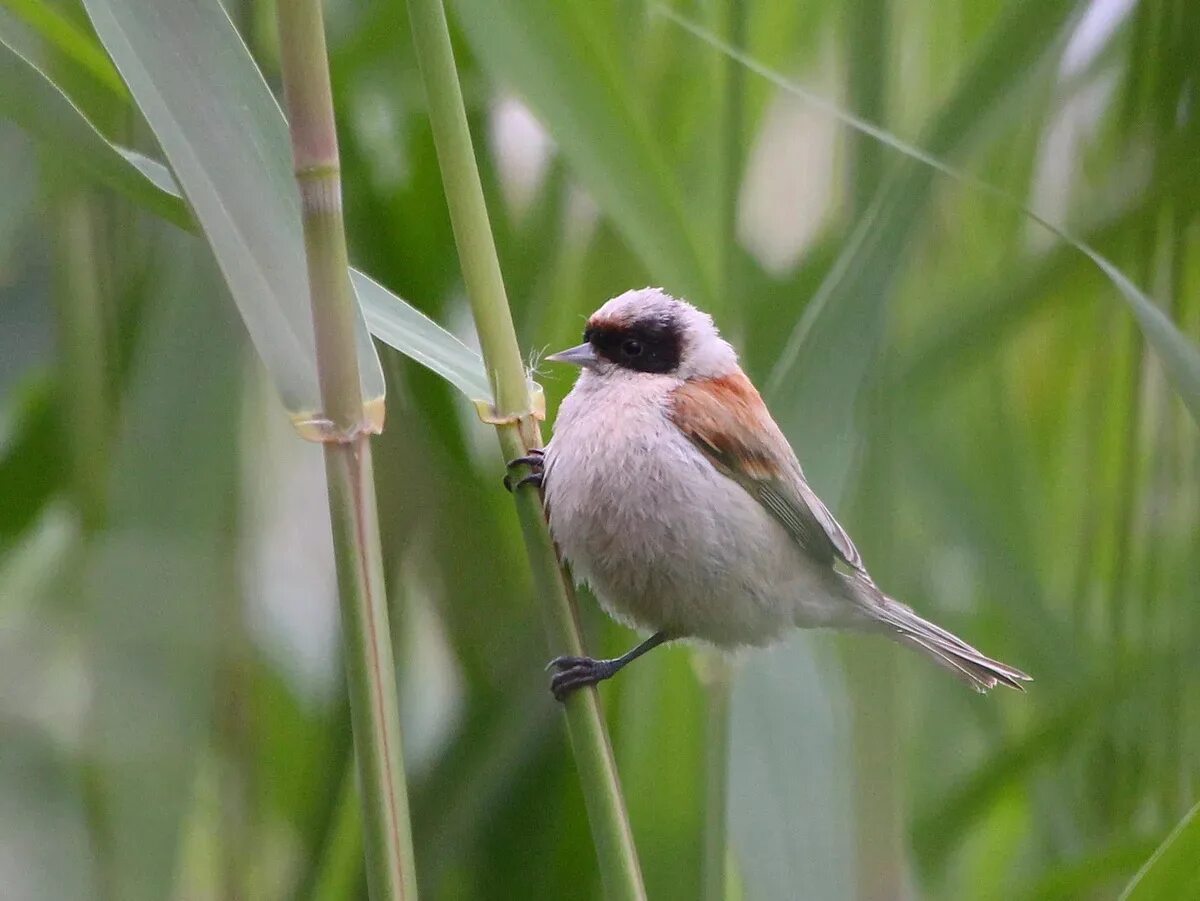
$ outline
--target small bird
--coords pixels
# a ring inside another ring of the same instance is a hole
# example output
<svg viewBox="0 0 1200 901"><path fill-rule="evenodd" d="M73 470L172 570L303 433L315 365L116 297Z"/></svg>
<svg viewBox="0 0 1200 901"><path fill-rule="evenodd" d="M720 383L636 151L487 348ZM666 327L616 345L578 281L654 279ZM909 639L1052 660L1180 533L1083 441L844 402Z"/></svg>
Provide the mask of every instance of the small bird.
<svg viewBox="0 0 1200 901"><path fill-rule="evenodd" d="M981 693L1001 684L1019 689L1027 674L990 658L881 591L869 575L851 539L808 485L796 456L710 316L654 287L626 292L608 301L587 320L583 344L545 358L582 367L577 381L561 405L550 444L508 464L533 470L512 487L531 482L542 487L551 533L578 582L586 582L607 612L619 621L653 634L619 658L559 657L551 662L553 694L561 701L572 691L608 678L652 648L674 639L698 639L721 648L767 645L791 628L829 627L879 633L921 651Z"/></svg>

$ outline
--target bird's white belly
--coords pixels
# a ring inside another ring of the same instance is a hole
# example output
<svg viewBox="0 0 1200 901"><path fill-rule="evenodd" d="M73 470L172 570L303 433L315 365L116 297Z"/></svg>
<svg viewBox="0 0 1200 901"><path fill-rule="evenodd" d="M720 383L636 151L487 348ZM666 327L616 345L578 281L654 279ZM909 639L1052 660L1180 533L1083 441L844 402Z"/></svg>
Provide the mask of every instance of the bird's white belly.
<svg viewBox="0 0 1200 901"><path fill-rule="evenodd" d="M552 532L577 579L588 583L611 615L641 629L665 630L673 636L699 638L721 646L767 643L793 624L821 625L834 620L841 605L830 594L831 573L811 564L785 531L746 490L722 474L662 416L659 404L625 404L619 416L607 416L591 407L587 416L574 415L567 398L546 457L546 496Z"/></svg>

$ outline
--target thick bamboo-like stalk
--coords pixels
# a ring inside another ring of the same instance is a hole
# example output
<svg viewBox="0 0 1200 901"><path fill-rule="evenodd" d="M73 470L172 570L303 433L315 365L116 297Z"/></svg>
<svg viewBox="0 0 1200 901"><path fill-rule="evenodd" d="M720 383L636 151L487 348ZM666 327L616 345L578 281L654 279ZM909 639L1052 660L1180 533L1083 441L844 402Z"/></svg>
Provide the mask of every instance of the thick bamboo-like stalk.
<svg viewBox="0 0 1200 901"><path fill-rule="evenodd" d="M526 373L514 331L473 150L445 16L441 0L408 0L413 35L429 105L431 122L458 251L487 371L493 384L498 437L504 457L512 459L541 444L538 426L532 414ZM645 892L609 741L594 687L575 692L565 703L566 718L606 893L609 898L645 898ZM550 537L538 495L531 487L516 491L516 504L537 590L543 600L551 643L555 653L582 655L582 644L571 590Z"/></svg>
<svg viewBox="0 0 1200 901"><path fill-rule="evenodd" d="M416 898L416 882L401 747L395 675L387 613L370 446L361 393L355 337L355 300L350 280L342 214L340 168L320 0L279 0L277 7L282 71L302 213L322 402L327 423L324 448L353 731L358 764L369 893L373 901Z"/></svg>

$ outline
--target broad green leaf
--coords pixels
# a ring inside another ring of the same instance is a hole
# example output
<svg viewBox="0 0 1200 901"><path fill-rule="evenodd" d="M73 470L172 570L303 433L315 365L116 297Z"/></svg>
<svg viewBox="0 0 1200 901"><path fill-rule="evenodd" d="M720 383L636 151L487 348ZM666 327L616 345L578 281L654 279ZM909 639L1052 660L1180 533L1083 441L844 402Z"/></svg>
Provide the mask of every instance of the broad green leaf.
<svg viewBox="0 0 1200 901"><path fill-rule="evenodd" d="M825 666L816 653L818 639L803 633L769 651L760 651L744 661L735 681L731 728L731 770L729 776L729 831L747 898L777 899L803 897L836 899L853 897L855 872L850 758L845 749L849 744L845 721L839 713L850 703L834 667Z"/></svg>
<svg viewBox="0 0 1200 901"><path fill-rule="evenodd" d="M288 410L298 419L315 415L321 409L298 194L292 174L290 145L283 114L221 5L217 1L161 0L149 5L133 0L84 0L94 26L158 140L218 262L257 349L265 363ZM379 402L384 392L382 372L361 313L358 340L361 385L365 403Z"/></svg>
<svg viewBox="0 0 1200 901"><path fill-rule="evenodd" d="M655 279L671 290L707 308L715 292L714 262L699 251L696 234L684 211L679 185L665 164L645 116L620 68L622 57L591 24L587 2L538 0L531 2L498 4L477 0L458 0L453 7L472 47L498 79L516 89L546 127L580 179Z"/></svg>
<svg viewBox="0 0 1200 901"><path fill-rule="evenodd" d="M125 86L109 59L95 44L92 38L44 0L3 0L3 4L67 58L73 61L108 90L119 96L127 96Z"/></svg>
<svg viewBox="0 0 1200 901"><path fill-rule="evenodd" d="M134 152L116 147L103 136L61 90L29 60L12 48L6 34L0 34L0 114L10 119L36 137L44 147L70 160L99 181L120 191L141 205L177 225L185 227L192 219L181 199L163 190L163 179L170 179L164 168Z"/></svg>
<svg viewBox="0 0 1200 901"><path fill-rule="evenodd" d="M69 160L138 204L189 231L197 225L183 201L171 171L158 162L109 142L56 85L28 60L5 45L0 45L0 84L16 89L0 91L0 109L46 145L64 154ZM362 273L351 270L352 280L380 339L448 379L470 399L490 401L491 395L479 356L427 317ZM279 191L294 199L294 185L289 175L280 181ZM305 324L309 315L306 299L302 309ZM271 100L272 115L279 116ZM267 315L283 315L278 309Z"/></svg>
<svg viewBox="0 0 1200 901"><path fill-rule="evenodd" d="M159 286L133 366L116 442L108 521L87 545L82 581L83 619L88 635L89 683L93 690L85 749L96 776L104 834L112 839L105 849L105 867L113 896L131 900L170 898L185 812L190 805L197 754L204 748L213 713L215 665L223 636L219 611L235 588L234 542L229 530L235 507L236 459L241 346L232 318L212 315L210 297L223 291L211 263L188 252L188 243L169 233L174 242L165 248L177 262Z"/></svg>
<svg viewBox="0 0 1200 901"><path fill-rule="evenodd" d="M1121 901L1173 901L1179 899L1200 897L1200 803L1189 811L1136 875L1121 895Z"/></svg>

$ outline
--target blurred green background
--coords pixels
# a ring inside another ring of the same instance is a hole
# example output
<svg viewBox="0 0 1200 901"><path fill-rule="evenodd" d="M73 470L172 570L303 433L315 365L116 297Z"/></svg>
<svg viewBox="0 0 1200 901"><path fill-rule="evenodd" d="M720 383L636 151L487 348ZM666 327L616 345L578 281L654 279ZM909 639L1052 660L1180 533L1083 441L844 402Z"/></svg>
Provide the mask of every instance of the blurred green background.
<svg viewBox="0 0 1200 901"><path fill-rule="evenodd" d="M716 0L668 7L804 89L998 188L1010 201L946 176L722 54L645 0L450 0L448 12L504 274L522 344L531 357L575 343L587 313L626 288L658 283L713 313L883 588L1035 679L1028 692L976 696L938 670L882 641L815 632L737 659L729 788L731 867L738 896L746 898L1114 898L1200 795L1200 449L1196 422L1109 277L1018 209L1023 204L1093 245L1157 302L1194 348L1200 329L1200 6L1191 0ZM296 438L248 341L206 244L97 184L70 151L0 120L0 897L7 899L364 898L321 453ZM596 865L572 758L541 667L550 655L492 437L461 397L436 376L382 345L389 422L375 449L419 878L425 898L598 898ZM403 3L343 0L326 6L352 262L466 340L474 343ZM601 690L650 898L699 897L705 742L703 670L685 646L654 652ZM40 64L108 137L163 159L77 5L69 0L3 0L0 38ZM225 4L272 87L278 89L274 10L268 1ZM583 595L588 647L618 654L634 639ZM574 373L540 369L552 416ZM1166 897L1200 898L1183 880Z"/></svg>

